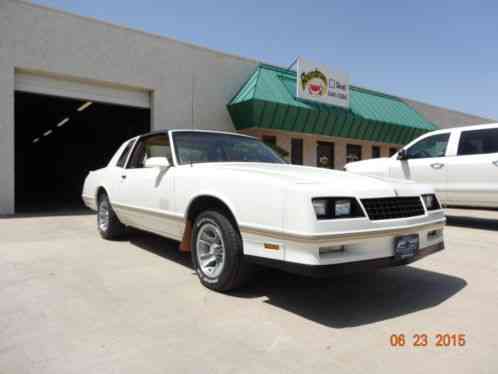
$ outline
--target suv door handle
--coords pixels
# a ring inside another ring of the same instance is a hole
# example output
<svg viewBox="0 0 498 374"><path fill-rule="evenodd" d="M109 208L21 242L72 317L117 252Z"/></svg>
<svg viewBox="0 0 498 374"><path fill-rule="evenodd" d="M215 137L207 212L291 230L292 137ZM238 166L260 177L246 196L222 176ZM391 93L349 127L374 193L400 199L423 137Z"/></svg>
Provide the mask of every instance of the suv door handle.
<svg viewBox="0 0 498 374"><path fill-rule="evenodd" d="M430 165L433 169L440 169L444 167L444 164L442 163L434 163Z"/></svg>
<svg viewBox="0 0 498 374"><path fill-rule="evenodd" d="M493 160L492 164L497 167L498 167L498 160L494 161Z"/></svg>
<svg viewBox="0 0 498 374"><path fill-rule="evenodd" d="M122 179L126 179L128 177L124 174L122 175L121 176Z"/></svg>

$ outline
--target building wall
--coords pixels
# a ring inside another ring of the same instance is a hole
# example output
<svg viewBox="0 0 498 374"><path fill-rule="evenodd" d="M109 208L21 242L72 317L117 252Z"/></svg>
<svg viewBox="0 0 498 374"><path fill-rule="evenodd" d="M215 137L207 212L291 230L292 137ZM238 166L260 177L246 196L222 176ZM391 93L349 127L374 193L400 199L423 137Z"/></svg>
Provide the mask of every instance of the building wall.
<svg viewBox="0 0 498 374"><path fill-rule="evenodd" d="M1 56L0 59L0 214L8 214L14 212L14 183L15 179L14 170L14 128L13 124L14 120L14 70L10 62L6 56ZM2 38L0 36L0 44Z"/></svg>
<svg viewBox="0 0 498 374"><path fill-rule="evenodd" d="M285 150L289 153L288 160L290 160L291 146L291 141L294 137L303 139L303 165L316 166L317 142L321 141L334 143L334 168L342 170L346 163L346 149L348 144L359 145L362 147L362 159L368 159L372 157L372 146L379 146L381 151L381 157L389 157L390 148L400 149L400 145L380 143L355 139L341 138L290 132L274 130L251 129L247 129L240 132L262 139L265 136L275 136L277 145Z"/></svg>
<svg viewBox="0 0 498 374"><path fill-rule="evenodd" d="M465 126L498 122L497 120L490 119L464 113L439 107L405 98L400 98L402 100L413 108L427 119L442 129Z"/></svg>
<svg viewBox="0 0 498 374"><path fill-rule="evenodd" d="M254 70L259 62L226 54L137 31L15 0L0 0L0 171L0 214L12 213L14 206L14 81L15 69L43 75L54 75L62 79L66 78L118 87L122 86L150 91L152 98L151 120L153 129L178 128L192 128L192 99L194 95L194 109L195 127L205 129L234 130L226 108L227 104ZM195 91L193 96L192 87L193 78Z"/></svg>

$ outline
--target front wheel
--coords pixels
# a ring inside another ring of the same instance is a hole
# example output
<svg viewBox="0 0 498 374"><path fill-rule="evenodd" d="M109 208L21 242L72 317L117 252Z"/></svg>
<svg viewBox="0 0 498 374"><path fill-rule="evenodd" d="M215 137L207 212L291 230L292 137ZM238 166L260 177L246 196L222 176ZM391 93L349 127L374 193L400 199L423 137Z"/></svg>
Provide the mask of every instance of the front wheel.
<svg viewBox="0 0 498 374"><path fill-rule="evenodd" d="M231 290L240 287L248 278L250 271L250 266L244 259L242 243L240 235L235 226L223 213L216 211L205 211L198 216L194 222L192 250L192 260L196 271L202 284L208 288L222 292Z"/></svg>
<svg viewBox="0 0 498 374"><path fill-rule="evenodd" d="M108 197L106 193L101 193L98 200L97 221L98 230L101 236L106 239L111 240L118 238L123 235L126 230L126 228L119 220L112 207Z"/></svg>

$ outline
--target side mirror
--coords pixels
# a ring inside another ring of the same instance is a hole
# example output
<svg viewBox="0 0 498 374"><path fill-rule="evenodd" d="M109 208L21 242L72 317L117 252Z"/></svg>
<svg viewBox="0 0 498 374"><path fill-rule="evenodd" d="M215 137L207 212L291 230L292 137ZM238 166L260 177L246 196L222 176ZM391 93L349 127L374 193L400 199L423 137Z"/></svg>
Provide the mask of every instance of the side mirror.
<svg viewBox="0 0 498 374"><path fill-rule="evenodd" d="M406 149L402 149L398 152L397 157L397 159L400 160L407 160L409 158L407 153Z"/></svg>
<svg viewBox="0 0 498 374"><path fill-rule="evenodd" d="M170 163L166 157L152 157L147 159L146 158L144 165L145 168L153 168L166 169L170 167Z"/></svg>

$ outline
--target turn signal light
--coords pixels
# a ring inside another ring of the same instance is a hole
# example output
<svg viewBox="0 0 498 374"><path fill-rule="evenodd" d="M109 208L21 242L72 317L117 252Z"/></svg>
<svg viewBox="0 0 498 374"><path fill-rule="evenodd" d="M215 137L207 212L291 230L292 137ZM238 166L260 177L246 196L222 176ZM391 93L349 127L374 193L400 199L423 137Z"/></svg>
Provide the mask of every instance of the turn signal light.
<svg viewBox="0 0 498 374"><path fill-rule="evenodd" d="M276 251L280 250L280 246L276 244L266 243L264 243L264 248L270 250L278 250Z"/></svg>

